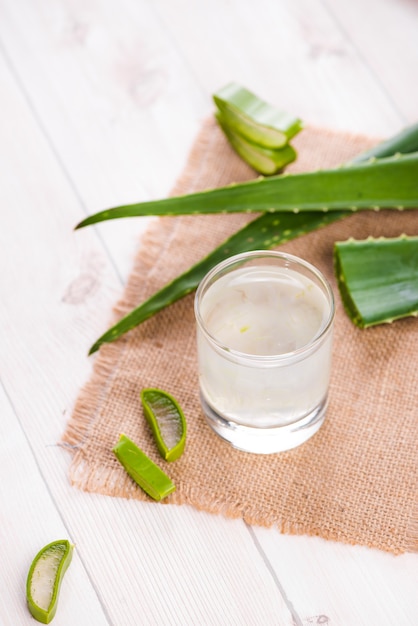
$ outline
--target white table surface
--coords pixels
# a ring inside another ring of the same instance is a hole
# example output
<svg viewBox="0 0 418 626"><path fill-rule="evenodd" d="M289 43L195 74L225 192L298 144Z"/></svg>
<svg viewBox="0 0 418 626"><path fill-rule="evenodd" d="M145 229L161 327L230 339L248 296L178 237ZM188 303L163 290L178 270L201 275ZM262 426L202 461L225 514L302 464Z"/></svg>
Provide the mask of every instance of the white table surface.
<svg viewBox="0 0 418 626"><path fill-rule="evenodd" d="M147 219L121 220L76 232L72 227L85 216L109 206L166 196L181 170L202 120L213 112L211 94L230 80L240 82L261 96L313 124L387 137L418 119L418 3L412 0L117 0L0 0L0 266L0 380L0 546L0 626L34 624L25 604L25 582L29 564L38 550L52 540L66 537L76 544L73 561L63 583L55 626L166 624L386 626L415 626L418 622L418 554L395 555L310 537L281 535L276 529L257 528L189 508L141 503L81 492L68 484L69 453L58 444L80 388L89 377L94 359L86 355L91 344L108 326L113 305L119 300Z"/></svg>

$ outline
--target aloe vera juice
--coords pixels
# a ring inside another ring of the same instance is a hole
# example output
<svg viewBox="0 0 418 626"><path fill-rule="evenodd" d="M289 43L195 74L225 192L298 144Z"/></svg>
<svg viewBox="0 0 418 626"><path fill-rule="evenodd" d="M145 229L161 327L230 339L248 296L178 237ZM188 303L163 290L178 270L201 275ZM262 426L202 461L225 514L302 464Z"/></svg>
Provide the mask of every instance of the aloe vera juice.
<svg viewBox="0 0 418 626"><path fill-rule="evenodd" d="M241 427L252 429L255 437L267 436L272 428L277 435L279 429L306 421L310 423L315 415L322 418L326 407L330 372L331 332L328 332L334 304L322 284L292 267L259 264L235 268L216 279L200 296L198 334L199 375L202 404L209 418L236 431Z"/></svg>

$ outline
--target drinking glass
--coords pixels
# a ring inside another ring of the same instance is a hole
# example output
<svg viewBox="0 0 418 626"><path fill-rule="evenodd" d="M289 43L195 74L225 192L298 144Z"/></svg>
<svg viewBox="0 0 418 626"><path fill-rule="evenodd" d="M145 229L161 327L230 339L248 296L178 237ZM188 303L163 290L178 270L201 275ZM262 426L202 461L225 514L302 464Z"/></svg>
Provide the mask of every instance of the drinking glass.
<svg viewBox="0 0 418 626"><path fill-rule="evenodd" d="M195 308L200 395L204 416L213 430L235 447L250 452L266 454L288 450L303 443L317 432L323 422L327 407L331 360L334 301L332 290L327 280L317 268L300 258L277 251L252 251L231 257L214 267L201 281L195 296Z"/></svg>

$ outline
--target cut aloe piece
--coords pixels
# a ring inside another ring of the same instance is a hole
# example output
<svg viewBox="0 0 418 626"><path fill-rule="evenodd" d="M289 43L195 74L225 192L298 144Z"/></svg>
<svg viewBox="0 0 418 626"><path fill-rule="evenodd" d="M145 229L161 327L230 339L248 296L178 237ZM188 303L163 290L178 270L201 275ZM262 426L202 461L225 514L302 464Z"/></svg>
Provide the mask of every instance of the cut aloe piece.
<svg viewBox="0 0 418 626"><path fill-rule="evenodd" d="M360 328L391 322L400 318L418 315L418 237L408 237L404 235L397 238L388 239L382 238L357 241L351 239L345 242L336 243L334 249L335 271L343 304L351 320Z"/></svg>
<svg viewBox="0 0 418 626"><path fill-rule="evenodd" d="M72 559L73 545L67 540L60 540L50 543L41 549L35 557L30 567L27 578L26 589L27 604L30 612L35 619L40 622L46 624L50 623L56 613L61 583L65 573Z"/></svg>
<svg viewBox="0 0 418 626"><path fill-rule="evenodd" d="M237 83L232 82L221 89L213 95L214 102L222 114L227 126L239 133L249 140L264 147L277 148L283 147L287 142L301 130L302 126L301 120L292 115L282 111L260 99L256 95Z"/></svg>
<svg viewBox="0 0 418 626"><path fill-rule="evenodd" d="M159 452L164 459L169 462L176 460L183 454L185 446L186 436L186 421L183 412L175 398L166 392L159 389L152 388L148 388L141 391L140 395L145 417L152 430Z"/></svg>
<svg viewBox="0 0 418 626"><path fill-rule="evenodd" d="M159 501L175 491L176 487L169 477L131 440L126 435L121 434L118 442L113 449L114 454L131 478L153 499Z"/></svg>
<svg viewBox="0 0 418 626"><path fill-rule="evenodd" d="M264 175L271 175L280 171L287 165L295 160L297 156L296 152L293 147L288 144L278 149L266 148L248 141L245 137L234 131L227 125L221 113L217 113L216 118L231 145L238 155L250 165L257 172Z"/></svg>

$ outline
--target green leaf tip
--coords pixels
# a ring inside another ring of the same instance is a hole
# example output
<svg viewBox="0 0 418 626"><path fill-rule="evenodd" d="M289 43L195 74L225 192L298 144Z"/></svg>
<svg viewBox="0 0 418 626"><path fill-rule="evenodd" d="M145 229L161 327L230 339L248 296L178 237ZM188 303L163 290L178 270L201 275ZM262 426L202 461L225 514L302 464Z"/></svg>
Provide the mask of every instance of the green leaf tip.
<svg viewBox="0 0 418 626"><path fill-rule="evenodd" d="M162 309L194 291L207 272L220 262L230 256L252 250L268 249L279 244L333 222L347 215L345 211L335 211L331 213L316 212L300 214L287 213L283 215L278 224L277 215L273 213L265 213L234 234L188 270L166 285L147 300L131 311L98 339L89 351L90 355L97 351L103 343L111 342L148 319Z"/></svg>
<svg viewBox="0 0 418 626"><path fill-rule="evenodd" d="M79 227L111 219L126 217L201 214L248 212L258 213L268 211L277 212L322 211L325 207L328 211L345 209L368 210L376 208L418 208L418 151L398 158L388 157L371 162L358 162L347 168L336 168L304 173L272 176L179 196L118 207L101 212L87 218L80 223Z"/></svg>

